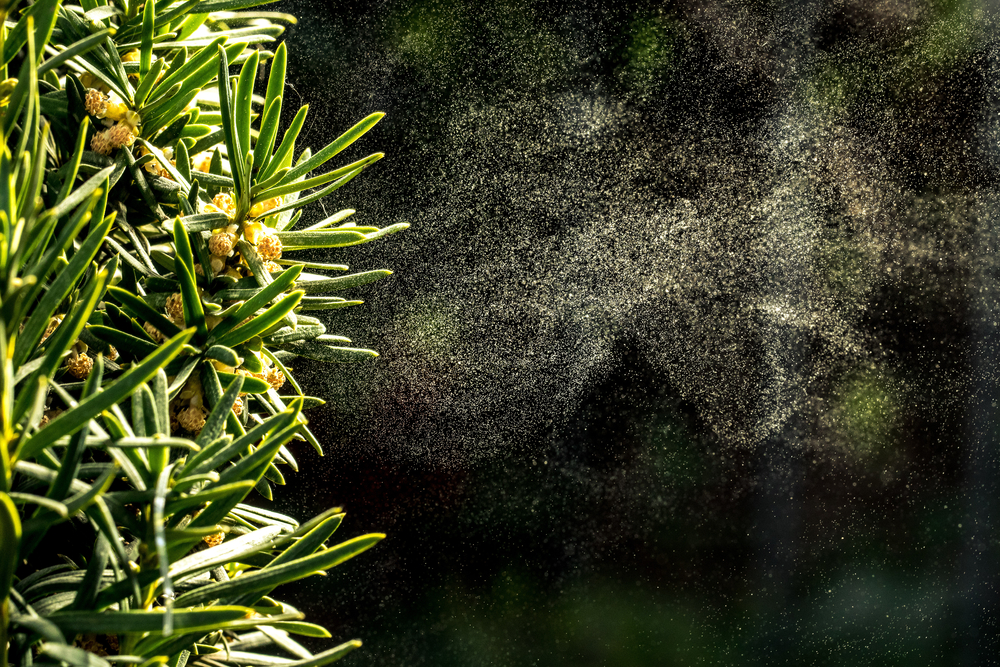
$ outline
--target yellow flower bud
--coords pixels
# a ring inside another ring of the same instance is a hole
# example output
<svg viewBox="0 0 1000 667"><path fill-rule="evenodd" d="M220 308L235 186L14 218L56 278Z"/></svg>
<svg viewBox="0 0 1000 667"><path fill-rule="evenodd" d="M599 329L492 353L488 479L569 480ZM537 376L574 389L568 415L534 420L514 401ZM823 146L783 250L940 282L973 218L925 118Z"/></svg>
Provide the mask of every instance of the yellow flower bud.
<svg viewBox="0 0 1000 667"><path fill-rule="evenodd" d="M243 237L250 243L256 245L260 237L264 232L264 226L261 222L245 223L243 230Z"/></svg>

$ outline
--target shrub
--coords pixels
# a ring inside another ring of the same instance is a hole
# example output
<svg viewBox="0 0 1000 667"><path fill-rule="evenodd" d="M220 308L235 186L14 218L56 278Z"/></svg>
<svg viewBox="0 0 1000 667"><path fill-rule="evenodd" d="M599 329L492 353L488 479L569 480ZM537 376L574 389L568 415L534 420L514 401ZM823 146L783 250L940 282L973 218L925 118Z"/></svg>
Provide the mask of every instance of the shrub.
<svg viewBox="0 0 1000 667"><path fill-rule="evenodd" d="M382 229L354 225L349 209L306 227L298 227L303 207L334 192L383 156L379 153L323 173L315 173L377 123L382 114L372 114L316 153L295 146L308 112L304 106L280 133L286 45L268 51L292 16L249 9L263 0L80 0L80 5L41 0L17 10L17 0L6 1L0 32L0 130L5 141L0 157L0 386L0 665L64 664L99 667L119 664L283 665L321 667L360 645L355 640L314 655L291 636L330 637L290 605L268 597L277 586L330 568L374 545L383 535L371 534L326 546L344 516L335 508L304 522L244 503L253 491L269 499L283 480L282 467L297 468L287 443L300 439L321 450L302 413L322 400L306 395L288 368L295 357L331 362L357 361L377 355L330 334L315 313L361 303L331 294L383 278L389 271L343 274L349 267L319 262L300 251L361 244L405 228L405 223Z"/></svg>

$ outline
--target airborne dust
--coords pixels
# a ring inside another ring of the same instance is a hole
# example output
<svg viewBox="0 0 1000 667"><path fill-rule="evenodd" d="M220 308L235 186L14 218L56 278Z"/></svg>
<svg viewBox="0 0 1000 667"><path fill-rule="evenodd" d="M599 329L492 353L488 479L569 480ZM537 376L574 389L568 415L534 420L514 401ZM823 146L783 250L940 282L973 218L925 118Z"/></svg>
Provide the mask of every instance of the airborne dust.
<svg viewBox="0 0 1000 667"><path fill-rule="evenodd" d="M902 0L813 2L497 3L398 1L343 7L287 2L302 22L290 31L290 82L310 108L313 147L373 110L389 114L344 160L383 150L387 156L305 221L353 207L358 224L411 223L412 229L369 246L330 251L326 258L362 270L392 268L394 276L354 293L365 305L326 314L327 328L383 355L372 364L298 369L310 390L329 401L310 418L328 453L290 481L311 512L344 502L358 524L391 534L378 559L320 590L337 604L311 603L346 635L374 638L358 664L457 665L744 664L737 656L855 665L910 659L962 665L977 648L977 594L996 568L968 566L995 551L966 515L978 512L975 470L997 470L965 443L985 430L978 411L995 389L995 234L999 134L996 20L975 2Z"/></svg>
<svg viewBox="0 0 1000 667"><path fill-rule="evenodd" d="M615 342L629 338L718 437L731 446L753 446L779 433L791 418L807 426L802 446L850 448L836 413L855 384L887 396L885 417L926 390L887 348L881 320L886 294L914 291L949 318L965 299L965 258L976 201L972 188L992 175L983 165L981 63L995 54L987 23L960 11L937 16L920 2L838 3L803 12L727 7L728 2L612 17L578 7L561 18L520 6L480 11L458 3L432 3L369 16L351 31L382 37L383 52L342 53L352 67L306 70L294 82L332 131L371 109L390 113L356 153L384 150L388 156L327 207L355 207L359 223L411 222L412 229L379 245L330 253L358 269L391 267L397 274L361 295L366 306L329 315L329 327L384 355L374 366L317 371L316 393L332 396L336 418L367 430L362 440L385 456L429 456L458 463L518 447L519 434L566 423L587 388L613 369ZM849 22L870 22L868 40L825 35ZM321 48L314 33L302 27L300 49Z"/></svg>

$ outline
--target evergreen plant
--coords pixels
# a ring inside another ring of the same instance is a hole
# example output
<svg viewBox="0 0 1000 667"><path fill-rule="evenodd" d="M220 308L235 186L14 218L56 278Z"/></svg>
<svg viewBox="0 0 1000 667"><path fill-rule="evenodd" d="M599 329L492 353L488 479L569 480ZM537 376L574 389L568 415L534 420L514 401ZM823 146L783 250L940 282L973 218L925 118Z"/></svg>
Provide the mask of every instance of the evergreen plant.
<svg viewBox="0 0 1000 667"><path fill-rule="evenodd" d="M321 262L310 250L363 244L407 227L400 223L383 229L356 225L347 209L309 226L300 224L303 207L336 191L381 157L380 152L340 167L320 170L379 121L374 113L316 152L295 145L308 113L303 106L280 131L287 55L284 43L272 48L292 16L254 9L262 0L0 0L0 275L0 666L223 665L322 667L359 646L354 640L313 655L293 636L330 637L329 632L270 594L279 585L327 570L369 548L384 536L371 534L327 545L344 516L336 507L303 523L250 503L252 493L268 499L296 462L287 444L299 439L322 451L302 412L323 401L305 394L290 370L296 358L343 363L377 356L327 331L317 313L361 303L335 294L389 276L389 270L347 274L348 266Z"/></svg>

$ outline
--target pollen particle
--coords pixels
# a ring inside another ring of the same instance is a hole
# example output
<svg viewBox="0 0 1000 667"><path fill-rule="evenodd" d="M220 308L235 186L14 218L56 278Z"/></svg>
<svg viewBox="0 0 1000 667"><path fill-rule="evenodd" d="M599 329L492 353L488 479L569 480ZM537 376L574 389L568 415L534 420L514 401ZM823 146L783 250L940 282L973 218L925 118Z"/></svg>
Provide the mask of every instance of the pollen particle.
<svg viewBox="0 0 1000 667"><path fill-rule="evenodd" d="M223 213L231 218L235 216L236 208L231 196L227 193L218 193L213 199L212 203L216 209Z"/></svg>
<svg viewBox="0 0 1000 667"><path fill-rule="evenodd" d="M93 361L86 353L69 357L66 362L66 366L71 375L78 379L86 378L90 373L93 367Z"/></svg>
<svg viewBox="0 0 1000 667"><path fill-rule="evenodd" d="M213 547L222 544L225 538L225 533L220 531L220 532L204 537L203 541L207 548Z"/></svg>
<svg viewBox="0 0 1000 667"><path fill-rule="evenodd" d="M271 233L266 233L258 238L257 245L258 254L265 260L276 260L281 258L282 254L282 243L276 235Z"/></svg>
<svg viewBox="0 0 1000 667"><path fill-rule="evenodd" d="M147 321L143 326L143 328L150 336L155 342L159 343L163 343L167 338L152 324Z"/></svg>
<svg viewBox="0 0 1000 667"><path fill-rule="evenodd" d="M285 376L278 368L272 368L267 371L266 379L271 388L277 391L285 384Z"/></svg>
<svg viewBox="0 0 1000 667"><path fill-rule="evenodd" d="M166 312L171 321L183 328L185 321L182 295L180 293L173 293L168 298L165 305Z"/></svg>
<svg viewBox="0 0 1000 667"><path fill-rule="evenodd" d="M181 427L189 432L196 433L200 432L205 425L207 413L203 408L196 406L191 406L181 411L178 415L178 421Z"/></svg>
<svg viewBox="0 0 1000 667"><path fill-rule="evenodd" d="M209 240L208 246L211 254L218 257L226 257L232 252L234 244L234 239L233 235L226 232L221 232L212 235Z"/></svg>
<svg viewBox="0 0 1000 667"><path fill-rule="evenodd" d="M134 143L135 137L131 127L124 122L117 123L107 131L107 140L113 150L125 146L130 146Z"/></svg>
<svg viewBox="0 0 1000 667"><path fill-rule="evenodd" d="M91 88L87 92L84 104L87 113L102 119L107 109L107 98L98 90Z"/></svg>
<svg viewBox="0 0 1000 667"><path fill-rule="evenodd" d="M96 153L103 155L110 155L113 150L112 144L108 141L108 134L109 130L94 133L91 142L91 149Z"/></svg>

